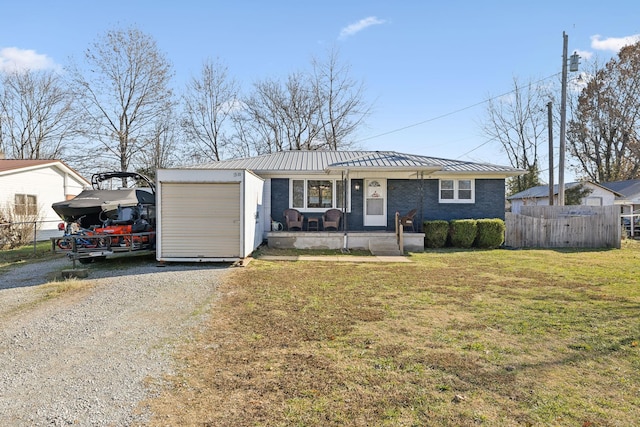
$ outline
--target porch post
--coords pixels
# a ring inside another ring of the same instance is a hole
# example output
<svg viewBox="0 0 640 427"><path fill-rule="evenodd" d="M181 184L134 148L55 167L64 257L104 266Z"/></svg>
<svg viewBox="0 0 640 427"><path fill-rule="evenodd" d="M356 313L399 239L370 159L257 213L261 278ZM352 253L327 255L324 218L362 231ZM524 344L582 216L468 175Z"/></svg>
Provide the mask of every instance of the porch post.
<svg viewBox="0 0 640 427"><path fill-rule="evenodd" d="M423 232L424 210L424 171L420 171L420 181L419 185L420 193L419 201L420 199L419 214L419 223L417 229L418 232Z"/></svg>
<svg viewBox="0 0 640 427"><path fill-rule="evenodd" d="M342 252L345 253L349 252L348 245L348 236L347 232L348 226L348 218L347 205L351 202L347 198L350 193L350 186L349 173L348 168L345 175L345 171L342 171L343 189L344 194L343 197L343 247ZM349 185L349 188L346 187Z"/></svg>

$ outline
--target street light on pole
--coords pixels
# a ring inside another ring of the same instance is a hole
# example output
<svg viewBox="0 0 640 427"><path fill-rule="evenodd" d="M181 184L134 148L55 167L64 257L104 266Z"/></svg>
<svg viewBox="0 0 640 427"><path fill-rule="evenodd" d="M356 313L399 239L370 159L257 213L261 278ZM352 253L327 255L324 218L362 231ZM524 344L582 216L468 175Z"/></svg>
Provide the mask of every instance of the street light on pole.
<svg viewBox="0 0 640 427"><path fill-rule="evenodd" d="M566 140L566 109L567 87L567 65L568 35L563 31L562 79L561 106L560 139L559 154L558 188L558 206L565 206L565 187L564 178L565 162ZM575 51L571 58L569 70L573 72L578 71L579 55Z"/></svg>

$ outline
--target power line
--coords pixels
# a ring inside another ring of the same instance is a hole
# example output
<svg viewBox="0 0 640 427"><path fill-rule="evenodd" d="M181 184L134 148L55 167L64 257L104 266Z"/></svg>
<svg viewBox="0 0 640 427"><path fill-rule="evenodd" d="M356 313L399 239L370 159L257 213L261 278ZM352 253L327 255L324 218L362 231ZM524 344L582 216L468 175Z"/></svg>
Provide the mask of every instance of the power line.
<svg viewBox="0 0 640 427"><path fill-rule="evenodd" d="M494 137L487 140L481 144L463 154L457 157L456 160L461 158L482 147L490 142L494 141L498 139L498 137Z"/></svg>
<svg viewBox="0 0 640 427"><path fill-rule="evenodd" d="M395 133L441 119L461 112L475 107L494 100L514 93L518 89L515 89L487 99L462 108L425 120L402 127L365 138L359 140L354 142L358 143ZM561 74L562 73L556 73L529 84L529 86L540 83ZM483 143L477 147L464 154L465 155L485 145L489 142L497 138L493 138Z"/></svg>

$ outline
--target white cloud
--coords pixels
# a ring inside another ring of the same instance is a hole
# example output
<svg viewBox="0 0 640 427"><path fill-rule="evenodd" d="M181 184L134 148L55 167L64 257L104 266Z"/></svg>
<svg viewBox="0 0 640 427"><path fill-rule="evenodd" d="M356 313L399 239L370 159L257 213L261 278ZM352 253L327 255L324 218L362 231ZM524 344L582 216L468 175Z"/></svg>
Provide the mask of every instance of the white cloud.
<svg viewBox="0 0 640 427"><path fill-rule="evenodd" d="M355 23L349 25L341 30L340 34L340 38L345 38L353 35L371 26L383 24L387 21L381 20L374 16L373 16L362 19Z"/></svg>
<svg viewBox="0 0 640 427"><path fill-rule="evenodd" d="M633 44L640 41L640 33L639 34L618 38L614 37L605 38L603 39L601 35L597 35L591 36L591 47L597 50L606 50L610 51L617 52L623 47L627 45Z"/></svg>
<svg viewBox="0 0 640 427"><path fill-rule="evenodd" d="M14 47L8 47L4 48L0 48L0 72L9 72L29 70L50 69L59 69L60 67L50 58L46 55L36 53L34 50L21 49Z"/></svg>

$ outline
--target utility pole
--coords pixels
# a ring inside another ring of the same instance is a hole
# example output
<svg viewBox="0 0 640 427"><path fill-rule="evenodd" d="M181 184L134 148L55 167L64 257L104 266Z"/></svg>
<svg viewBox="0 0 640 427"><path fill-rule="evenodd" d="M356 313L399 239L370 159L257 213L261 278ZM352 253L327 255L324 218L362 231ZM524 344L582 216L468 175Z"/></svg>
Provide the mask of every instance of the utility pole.
<svg viewBox="0 0 640 427"><path fill-rule="evenodd" d="M549 161L549 204L551 207L554 203L554 157L553 152L554 148L553 141L553 121L552 106L552 102L548 102L547 106L548 110L548 137L549 155L548 153Z"/></svg>
<svg viewBox="0 0 640 427"><path fill-rule="evenodd" d="M563 31L563 43L562 66L562 78L561 101L561 113L560 132L559 155L558 188L558 206L565 206L565 188L564 178L565 160L566 112L567 82L567 61L568 39L568 35Z"/></svg>
<svg viewBox="0 0 640 427"><path fill-rule="evenodd" d="M559 148L558 199L558 206L565 206L565 191L564 174L565 170L566 132L566 118L567 84L567 64L568 36L564 31L563 34L562 82L561 105L560 139ZM579 56L575 51L571 58L569 71L573 72L578 71Z"/></svg>

